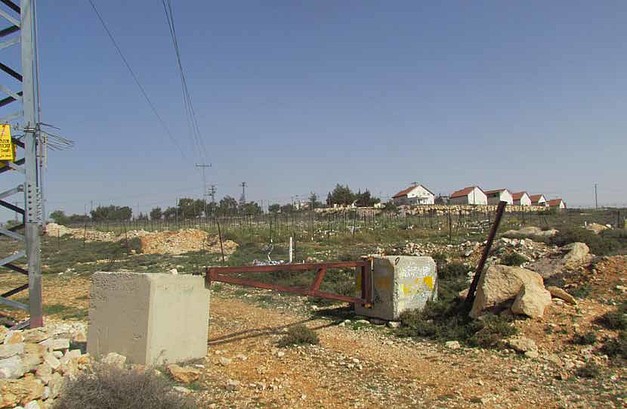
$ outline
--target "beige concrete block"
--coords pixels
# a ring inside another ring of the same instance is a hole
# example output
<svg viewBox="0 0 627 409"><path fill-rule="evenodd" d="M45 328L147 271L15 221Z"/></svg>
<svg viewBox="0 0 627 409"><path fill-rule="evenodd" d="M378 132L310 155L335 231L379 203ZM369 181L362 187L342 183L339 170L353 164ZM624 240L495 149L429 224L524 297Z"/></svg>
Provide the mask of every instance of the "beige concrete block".
<svg viewBox="0 0 627 409"><path fill-rule="evenodd" d="M437 276L436 265L432 257L414 256L387 256L383 257L375 257L373 261L373 292L374 300L372 308L366 308L359 305L355 306L355 314L388 320L397 320L402 312L414 309L422 309L428 301L437 298Z"/></svg>
<svg viewBox="0 0 627 409"><path fill-rule="evenodd" d="M93 275L92 281L87 342L87 349L90 354L97 358L112 352L126 356L129 363L152 365L177 362L205 357L207 350L210 291L204 287L204 277L196 276L141 273L112 273L100 272Z"/></svg>

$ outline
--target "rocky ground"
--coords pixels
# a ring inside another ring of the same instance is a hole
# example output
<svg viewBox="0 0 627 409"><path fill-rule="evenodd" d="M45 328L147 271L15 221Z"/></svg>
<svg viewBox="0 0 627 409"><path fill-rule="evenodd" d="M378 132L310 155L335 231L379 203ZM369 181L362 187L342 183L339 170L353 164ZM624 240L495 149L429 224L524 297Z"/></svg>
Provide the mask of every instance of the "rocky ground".
<svg viewBox="0 0 627 409"><path fill-rule="evenodd" d="M510 348L497 351L463 347L453 343L443 345L425 341L397 338L387 326L368 324L342 310L339 319L334 310L321 311L304 302L301 297L283 297L275 304L267 293L259 290L244 294L241 289L225 286L213 293L208 355L204 360L187 364L197 371L198 379L181 385L180 390L196 397L201 407L278 407L323 407L334 408L357 407L423 407L446 408L476 407L499 408L545 407L549 408L624 407L626 373L624 368L608 365L604 357L595 353L594 346L573 345L570 340L575 333L598 328L593 325L594 319L613 307L603 300L617 296L617 287L625 285L626 257L612 257L596 265L598 280L590 280L597 294L592 298L580 300L576 306L561 302L551 304L541 319L516 321L520 334L536 343L538 354L530 359ZM45 364L44 355L51 354L58 360L71 353L67 361L76 362L76 368L51 370L56 379L71 376L87 359L68 345L56 344L57 348L37 349L43 359L18 381L7 379L0 380L3 408L19 403L31 408L46 407L58 387L39 375L49 371L36 369ZM49 277L45 278L45 297L50 302L80 310L87 308L89 279L82 277ZM276 345L288 327L302 322L320 336L320 345L280 348ZM56 317L66 312L60 311L52 316L42 338L60 338L68 342L80 335L80 319L60 320ZM591 360L602 365L601 373L591 378L578 377L575 370ZM30 381L32 388L7 389Z"/></svg>
<svg viewBox="0 0 627 409"><path fill-rule="evenodd" d="M539 262L560 273L545 277L543 286L555 285L578 295L574 303L554 294L536 318L518 318L514 322L519 334L501 343L499 349L470 348L456 341L438 343L420 339L400 338L395 335L394 324L377 325L354 315L346 306L336 305L321 307L302 297L277 295L264 290L246 289L215 283L212 288L211 317L207 356L201 360L156 369L177 381L176 391L195 397L200 407L215 408L377 408L381 407L416 408L520 408L535 407L558 408L625 408L627 372L620 362L605 355L600 348L603 342L617 337L618 332L599 325L597 320L625 300L627 255L592 259L579 245L560 249L515 233L496 241L489 263L498 264L509 254L516 253L527 258L523 266L535 266ZM0 330L0 408L21 406L30 409L51 407L64 382L90 367L92 361L84 349L90 281L89 275L70 274L44 275L44 295L47 319L45 329L14 331ZM380 253L428 255L447 254L474 266L482 251L481 244L469 241L459 245L419 244L408 242L396 249L381 249ZM278 347L288 329L301 323L317 332L320 344L289 347ZM0 275L1 291L14 287L24 280L13 275ZM573 342L577 335L594 333L594 341L583 344ZM207 239L192 233L188 241L203 242ZM111 363L122 365L123 357L111 356ZM168 243L168 234L159 236L157 243ZM537 231L533 234L552 234Z"/></svg>

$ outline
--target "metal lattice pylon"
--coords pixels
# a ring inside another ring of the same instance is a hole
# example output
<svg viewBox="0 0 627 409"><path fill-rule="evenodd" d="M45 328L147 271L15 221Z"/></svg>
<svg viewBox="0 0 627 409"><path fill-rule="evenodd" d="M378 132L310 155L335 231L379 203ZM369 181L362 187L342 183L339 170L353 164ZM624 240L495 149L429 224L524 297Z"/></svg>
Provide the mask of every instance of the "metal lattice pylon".
<svg viewBox="0 0 627 409"><path fill-rule="evenodd" d="M37 55L36 45L35 0L21 0L19 6L11 0L0 0L0 92L4 98L0 99L0 124L10 124L13 131L12 141L16 151L15 160L0 163L0 200L0 206L16 214L17 225L0 228L0 240L17 244L16 249L4 244L1 248L10 248L9 254L0 254L0 266L2 270L20 274L28 278L28 282L0 294L0 303L12 307L28 311L30 319L20 323L15 327L38 327L43 325L40 250L40 237L43 225L41 179L39 163L40 134ZM28 289L28 304L11 299L11 297ZM18 68L21 64L21 74Z"/></svg>

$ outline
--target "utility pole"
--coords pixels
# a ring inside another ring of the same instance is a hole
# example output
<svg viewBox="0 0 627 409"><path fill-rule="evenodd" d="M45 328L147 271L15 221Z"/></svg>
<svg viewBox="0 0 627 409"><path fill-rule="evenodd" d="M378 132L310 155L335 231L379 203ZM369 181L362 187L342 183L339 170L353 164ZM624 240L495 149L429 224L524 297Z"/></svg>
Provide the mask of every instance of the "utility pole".
<svg viewBox="0 0 627 409"><path fill-rule="evenodd" d="M213 165L204 163L198 164L198 163L194 166L201 168L202 172L202 183L203 183L202 187L204 206L204 216L207 217L207 192L206 181L205 168L213 167L211 166Z"/></svg>
<svg viewBox="0 0 627 409"><path fill-rule="evenodd" d="M240 198L240 205L244 205L246 202L245 189L247 185L247 184L245 181L240 184L240 185L242 188L242 194Z"/></svg>
<svg viewBox="0 0 627 409"><path fill-rule="evenodd" d="M211 201L214 205L215 203L215 195L217 191L216 187L217 186L213 184L210 186L209 195L211 197Z"/></svg>
<svg viewBox="0 0 627 409"><path fill-rule="evenodd" d="M0 107L10 105L18 110L3 111L0 124L7 124L3 130L10 132L11 127L24 133L21 139L10 138L10 151L15 147L16 154L14 158L4 161L0 169L0 176L9 170L15 171L7 174L7 182L15 183L15 175L22 179L18 185L0 193L0 205L21 215L24 222L12 228L0 230L0 235L19 242L19 249L8 256L0 256L0 267L28 276L28 283L3 293L0 297L0 304L28 311L30 317L28 321L17 324L14 328L37 327L43 326L42 288L41 283L40 237L43 224L42 170L39 166L45 147L41 138L38 72L36 34L35 0L20 0L19 5L10 0L1 0L0 8L0 35L0 60L0 69L4 74L0 80L2 92L7 96L0 100ZM23 207L17 206L3 199L23 193ZM28 304L8 298L28 289ZM16 61L14 52L3 51L16 45L20 56ZM18 67L12 66L21 61L21 74Z"/></svg>
<svg viewBox="0 0 627 409"><path fill-rule="evenodd" d="M597 183L594 184L595 200L595 209L598 209L598 200Z"/></svg>

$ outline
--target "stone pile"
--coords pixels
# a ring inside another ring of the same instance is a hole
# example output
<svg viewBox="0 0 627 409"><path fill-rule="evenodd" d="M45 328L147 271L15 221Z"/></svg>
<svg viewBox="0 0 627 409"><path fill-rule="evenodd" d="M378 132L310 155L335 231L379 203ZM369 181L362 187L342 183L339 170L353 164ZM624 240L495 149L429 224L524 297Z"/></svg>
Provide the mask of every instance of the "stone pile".
<svg viewBox="0 0 627 409"><path fill-rule="evenodd" d="M23 330L8 330L0 325L0 408L12 408L22 406L29 409L46 408L51 407L53 401L58 395L62 388L65 381L78 375L79 371L86 369L91 363L89 355L82 352L86 342L85 325L81 323L70 323L56 324L52 323L42 328Z"/></svg>
<svg viewBox="0 0 627 409"><path fill-rule="evenodd" d="M214 236L210 236L207 232L196 229L183 229L185 230L147 233L139 237L140 243L140 251L145 254L180 254L197 251L207 251L213 253L221 253L221 247L218 237ZM234 241L228 240L224 240L222 244L222 248L227 256L234 253L238 246Z"/></svg>
<svg viewBox="0 0 627 409"><path fill-rule="evenodd" d="M213 253L219 253L223 250L226 256L234 253L238 246L236 242L229 240L224 240L221 248L218 236L209 235L206 231L195 229L187 229L176 231L148 232L143 230L132 230L121 234L85 229L70 228L50 222L46 227L46 234L52 237L61 237L66 236L88 242L98 241L107 242L115 242L137 238L140 242L140 252L146 254L171 254L176 255L189 252L206 251Z"/></svg>

